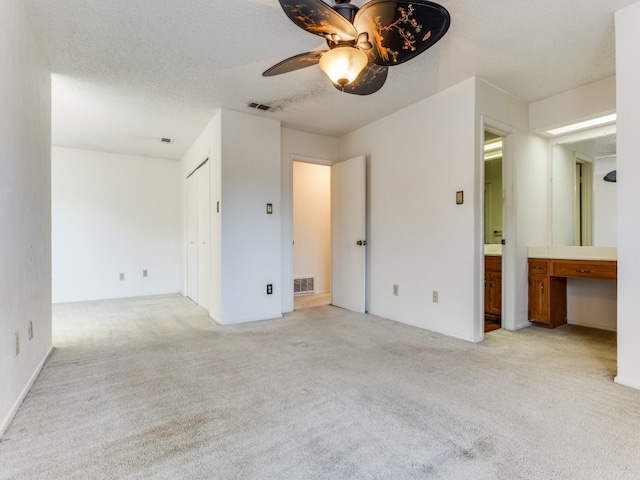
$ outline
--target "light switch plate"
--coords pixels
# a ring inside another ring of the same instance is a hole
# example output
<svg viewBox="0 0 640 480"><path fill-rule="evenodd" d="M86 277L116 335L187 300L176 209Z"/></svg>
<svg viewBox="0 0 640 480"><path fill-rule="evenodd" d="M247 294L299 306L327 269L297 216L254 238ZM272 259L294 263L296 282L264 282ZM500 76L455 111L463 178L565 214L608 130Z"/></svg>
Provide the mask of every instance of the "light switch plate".
<svg viewBox="0 0 640 480"><path fill-rule="evenodd" d="M456 194L456 204L463 204L464 200L464 195L463 191L457 191Z"/></svg>

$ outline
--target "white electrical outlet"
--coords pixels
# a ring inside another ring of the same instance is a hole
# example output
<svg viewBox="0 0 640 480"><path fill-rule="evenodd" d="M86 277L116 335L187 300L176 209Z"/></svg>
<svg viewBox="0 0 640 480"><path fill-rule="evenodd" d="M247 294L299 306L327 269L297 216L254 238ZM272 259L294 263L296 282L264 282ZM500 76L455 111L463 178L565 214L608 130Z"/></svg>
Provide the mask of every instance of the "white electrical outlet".
<svg viewBox="0 0 640 480"><path fill-rule="evenodd" d="M146 269L145 268L142 272L142 276L144 277L148 277L148 270Z"/></svg>
<svg viewBox="0 0 640 480"><path fill-rule="evenodd" d="M438 303L439 299L439 292L434 290L432 294L432 299L433 303Z"/></svg>
<svg viewBox="0 0 640 480"><path fill-rule="evenodd" d="M399 294L399 286L397 284L393 284L393 294L394 296L398 296Z"/></svg>
<svg viewBox="0 0 640 480"><path fill-rule="evenodd" d="M125 279L125 275L124 273L120 273L119 276L119 278L121 281Z"/></svg>
<svg viewBox="0 0 640 480"><path fill-rule="evenodd" d="M14 345L15 343L15 356L18 356L20 352L20 344L19 333L17 330L15 333Z"/></svg>

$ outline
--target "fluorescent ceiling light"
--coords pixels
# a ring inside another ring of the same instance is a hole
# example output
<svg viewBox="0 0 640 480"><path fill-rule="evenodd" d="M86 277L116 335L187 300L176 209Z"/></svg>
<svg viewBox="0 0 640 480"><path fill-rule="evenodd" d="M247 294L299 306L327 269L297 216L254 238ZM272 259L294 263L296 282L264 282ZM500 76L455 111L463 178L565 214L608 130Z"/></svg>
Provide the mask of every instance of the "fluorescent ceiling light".
<svg viewBox="0 0 640 480"><path fill-rule="evenodd" d="M486 152L488 151L497 149L502 148L502 140L498 140L498 141L488 143L484 145L484 151Z"/></svg>
<svg viewBox="0 0 640 480"><path fill-rule="evenodd" d="M612 114L577 123L545 131L548 134L554 136L560 135L602 125L612 123L616 121L616 113Z"/></svg>
<svg viewBox="0 0 640 480"><path fill-rule="evenodd" d="M502 157L502 151L499 151L499 152L487 154L484 155L484 159L485 161Z"/></svg>

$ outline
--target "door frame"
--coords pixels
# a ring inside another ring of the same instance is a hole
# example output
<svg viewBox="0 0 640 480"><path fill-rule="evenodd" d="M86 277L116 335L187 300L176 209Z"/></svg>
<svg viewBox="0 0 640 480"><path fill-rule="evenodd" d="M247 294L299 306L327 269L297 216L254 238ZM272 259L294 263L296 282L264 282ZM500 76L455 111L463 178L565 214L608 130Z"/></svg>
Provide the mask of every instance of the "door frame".
<svg viewBox="0 0 640 480"><path fill-rule="evenodd" d="M293 254L293 164L294 161L330 166L339 162L328 159L295 154L290 154L288 159L283 162L282 175L282 228L281 232L282 238L282 247L281 251L282 259L282 296L281 300L283 313L293 312L294 308L293 281L294 277Z"/></svg>
<svg viewBox="0 0 640 480"><path fill-rule="evenodd" d="M502 158L503 206L503 238L506 242L502 247L502 304L501 327L510 330L516 330L516 274L515 249L516 245L515 228L515 211L513 203L514 173L514 166L513 157L515 128L486 116L482 115L480 122L479 143L478 141L479 154L478 183L479 199L477 213L482 232L476 237L480 240L475 247L478 254L476 284L477 313L474 327L474 341L478 342L484 340L484 206L484 187L485 183L484 162L484 132L488 131L503 137Z"/></svg>

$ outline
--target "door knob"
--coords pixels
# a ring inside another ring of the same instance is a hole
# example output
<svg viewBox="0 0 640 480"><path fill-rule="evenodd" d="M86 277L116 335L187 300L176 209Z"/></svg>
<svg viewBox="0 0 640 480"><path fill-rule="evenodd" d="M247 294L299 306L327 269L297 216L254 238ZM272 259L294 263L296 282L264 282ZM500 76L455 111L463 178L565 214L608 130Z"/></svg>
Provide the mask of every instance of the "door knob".
<svg viewBox="0 0 640 480"><path fill-rule="evenodd" d="M366 239L365 241L361 240L358 240L357 243L358 246L361 246L366 245Z"/></svg>

